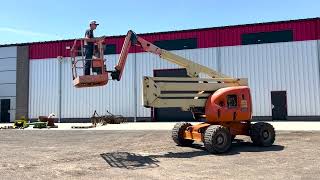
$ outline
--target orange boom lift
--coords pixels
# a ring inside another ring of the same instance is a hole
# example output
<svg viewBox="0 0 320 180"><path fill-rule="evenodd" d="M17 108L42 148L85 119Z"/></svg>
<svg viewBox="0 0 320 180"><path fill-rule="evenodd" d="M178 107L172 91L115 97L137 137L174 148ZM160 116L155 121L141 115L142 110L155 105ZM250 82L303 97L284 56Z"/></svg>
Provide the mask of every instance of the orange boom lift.
<svg viewBox="0 0 320 180"><path fill-rule="evenodd" d="M190 146L194 141L203 142L206 149L212 153L222 153L228 151L234 138L238 135L245 135L250 136L255 145L264 146L271 146L275 140L275 132L272 125L264 122L252 123L252 101L247 79L243 78L235 78L229 77L214 70L160 48L140 37L132 31L128 31L120 54L118 63L112 71L107 71L103 54L103 45L101 41L97 42L98 55L92 59L93 69L98 70L96 74L88 76L80 76L77 64L84 61L82 52L82 59L77 54L77 47L82 46L82 40L76 41L71 51L73 74L74 83L75 87L85 87L102 86L108 84L108 73L113 80L120 81L123 74L129 50L131 46L139 46L145 51L159 56L163 59L176 64L186 69L189 77L184 78L178 77L143 77L143 105L146 107L155 107L159 108L172 107L179 107L185 111L191 111L195 120L204 121L195 125L184 122L177 123L172 130L172 137L174 142L181 146ZM207 78L198 78L201 73L209 77Z"/></svg>

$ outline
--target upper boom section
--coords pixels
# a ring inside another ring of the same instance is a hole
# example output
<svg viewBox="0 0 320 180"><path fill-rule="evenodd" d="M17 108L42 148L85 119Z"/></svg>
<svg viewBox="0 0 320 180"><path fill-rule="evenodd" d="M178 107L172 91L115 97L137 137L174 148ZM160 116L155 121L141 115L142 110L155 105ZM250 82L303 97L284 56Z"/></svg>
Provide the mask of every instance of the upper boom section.
<svg viewBox="0 0 320 180"><path fill-rule="evenodd" d="M178 65L184 68L186 68L188 76L196 78L197 77L199 77L199 73L203 73L206 74L212 78L229 78L229 77L218 72L214 70L199 64L187 59L165 50L158 47L144 39L138 36L132 31L130 30L127 34L120 54L118 63L115 68L115 69L116 70L111 73L112 79L120 80L122 76L127 58L131 45L140 46L144 51L153 53L160 56L161 58Z"/></svg>

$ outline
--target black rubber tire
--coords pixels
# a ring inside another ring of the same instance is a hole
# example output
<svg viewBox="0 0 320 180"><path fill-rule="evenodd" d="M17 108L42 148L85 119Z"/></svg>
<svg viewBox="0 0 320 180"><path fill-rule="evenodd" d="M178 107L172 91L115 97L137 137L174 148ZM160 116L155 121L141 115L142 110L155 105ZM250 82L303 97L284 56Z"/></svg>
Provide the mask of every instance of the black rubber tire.
<svg viewBox="0 0 320 180"><path fill-rule="evenodd" d="M251 125L250 133L250 137L254 145L263 146L268 147L266 146L270 146L274 143L275 139L275 132L274 128L271 124L263 122L259 122Z"/></svg>
<svg viewBox="0 0 320 180"><path fill-rule="evenodd" d="M180 146L190 146L192 145L194 141L193 140L185 139L183 137L183 133L189 126L193 126L189 123L184 122L180 122L176 124L175 125L172 131L172 138L175 143Z"/></svg>
<svg viewBox="0 0 320 180"><path fill-rule="evenodd" d="M228 128L225 127L220 125L210 125L206 130L204 136L204 145L208 152L215 154L222 153L223 153L229 150L232 142L231 139L231 135L228 129Z"/></svg>

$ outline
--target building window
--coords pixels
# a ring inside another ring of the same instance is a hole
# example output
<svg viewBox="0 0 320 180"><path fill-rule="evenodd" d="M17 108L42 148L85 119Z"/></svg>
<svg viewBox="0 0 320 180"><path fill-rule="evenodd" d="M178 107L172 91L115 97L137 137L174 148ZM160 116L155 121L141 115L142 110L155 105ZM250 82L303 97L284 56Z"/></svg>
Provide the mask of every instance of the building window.
<svg viewBox="0 0 320 180"><path fill-rule="evenodd" d="M193 49L197 48L197 40L196 38L192 38L190 39L181 39L171 40L155 41L154 44L159 47L166 50L178 50L189 49Z"/></svg>
<svg viewBox="0 0 320 180"><path fill-rule="evenodd" d="M237 106L237 95L228 95L227 98L227 104L228 108L236 108Z"/></svg>
<svg viewBox="0 0 320 180"><path fill-rule="evenodd" d="M242 34L241 37L242 45L257 44L269 43L284 42L288 42L293 41L293 31L291 30L286 30L284 31L280 31L266 32L252 33L246 34Z"/></svg>
<svg viewBox="0 0 320 180"><path fill-rule="evenodd" d="M114 44L110 44L105 46L104 55L112 54L116 54L116 45Z"/></svg>

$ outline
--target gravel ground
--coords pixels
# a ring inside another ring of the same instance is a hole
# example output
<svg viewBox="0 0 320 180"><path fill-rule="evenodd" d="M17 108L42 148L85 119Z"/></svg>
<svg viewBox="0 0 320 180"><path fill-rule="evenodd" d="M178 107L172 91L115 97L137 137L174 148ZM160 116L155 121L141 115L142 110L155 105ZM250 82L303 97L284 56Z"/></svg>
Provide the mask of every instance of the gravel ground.
<svg viewBox="0 0 320 180"><path fill-rule="evenodd" d="M171 141L171 131L83 131L79 130L65 131L37 130L33 131L17 130L0 130L0 179L189 179L193 178L202 179L318 179L320 175L320 132L278 132L276 141L274 146L266 148L261 148L253 146L247 137L241 136L234 141L231 151L222 155L212 155L203 150L203 146L197 144L193 147L178 147Z"/></svg>

